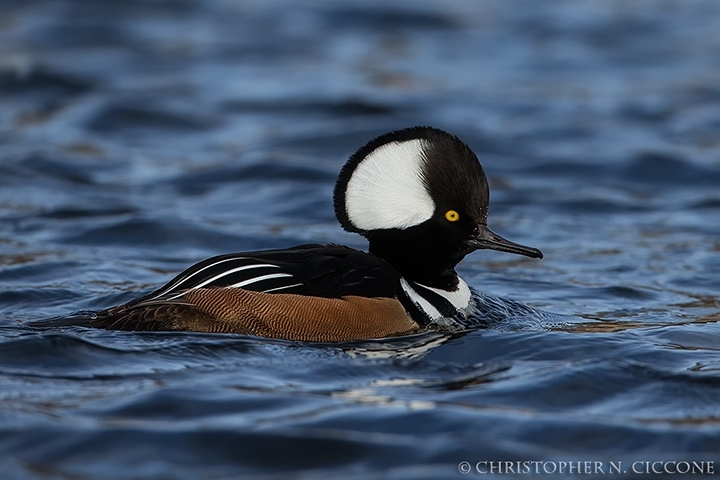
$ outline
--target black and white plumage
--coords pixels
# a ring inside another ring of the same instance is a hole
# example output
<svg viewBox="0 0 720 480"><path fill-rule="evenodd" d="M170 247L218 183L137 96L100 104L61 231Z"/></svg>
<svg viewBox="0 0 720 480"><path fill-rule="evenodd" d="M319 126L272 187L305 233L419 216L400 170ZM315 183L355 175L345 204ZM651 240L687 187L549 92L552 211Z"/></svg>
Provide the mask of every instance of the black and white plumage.
<svg viewBox="0 0 720 480"><path fill-rule="evenodd" d="M135 330L177 330L244 333L307 341L340 341L398 335L467 315L471 299L470 287L453 270L466 254L478 249L493 249L542 259L541 251L510 242L487 229L489 189L482 167L469 147L453 135L428 127L414 127L380 136L358 150L341 169L334 193L335 213L344 229L364 235L369 241L369 253L337 245L305 245L292 248L222 255L194 264L158 290L136 300L87 316L70 319L72 323L110 329Z"/></svg>

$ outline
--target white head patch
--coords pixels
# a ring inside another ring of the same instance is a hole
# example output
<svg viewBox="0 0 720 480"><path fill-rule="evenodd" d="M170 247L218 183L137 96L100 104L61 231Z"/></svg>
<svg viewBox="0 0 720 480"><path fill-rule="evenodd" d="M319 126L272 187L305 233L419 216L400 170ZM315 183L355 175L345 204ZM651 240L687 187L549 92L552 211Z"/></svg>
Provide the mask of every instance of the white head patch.
<svg viewBox="0 0 720 480"><path fill-rule="evenodd" d="M359 229L366 230L397 228L402 229L419 224L431 218L435 210L435 204L425 188L422 177L423 147L425 141L420 138L401 142L392 142L381 146L372 152L358 164L347 184L345 196L346 209L349 220Z"/></svg>

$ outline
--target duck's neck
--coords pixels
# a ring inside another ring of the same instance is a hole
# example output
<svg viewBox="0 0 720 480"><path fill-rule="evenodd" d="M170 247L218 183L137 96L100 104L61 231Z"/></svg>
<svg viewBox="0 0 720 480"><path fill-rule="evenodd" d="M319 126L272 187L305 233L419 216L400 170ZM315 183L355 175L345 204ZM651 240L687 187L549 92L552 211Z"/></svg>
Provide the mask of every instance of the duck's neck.
<svg viewBox="0 0 720 480"><path fill-rule="evenodd" d="M425 245L406 241L395 242L383 235L374 234L370 239L369 252L383 259L396 269L402 277L409 281L415 282L425 286L452 292L457 290L460 280L454 269L456 262L428 250Z"/></svg>

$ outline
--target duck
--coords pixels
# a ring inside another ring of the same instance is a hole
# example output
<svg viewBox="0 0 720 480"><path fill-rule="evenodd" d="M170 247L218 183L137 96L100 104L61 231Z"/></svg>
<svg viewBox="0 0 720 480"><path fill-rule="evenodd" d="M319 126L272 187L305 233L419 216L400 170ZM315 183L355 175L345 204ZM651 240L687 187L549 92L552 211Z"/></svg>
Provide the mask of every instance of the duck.
<svg viewBox="0 0 720 480"><path fill-rule="evenodd" d="M334 214L344 230L363 236L368 242L367 252L336 244L307 244L289 248L225 254L209 258L187 268L161 288L124 304L72 317L73 325L125 331L174 331L242 334L306 342L344 342L406 335L463 321L473 312L472 290L454 269L466 255L477 250L488 249L542 259L541 250L512 242L488 229L489 185L481 163L468 145L454 135L433 127L418 126L392 131L373 139L351 155L340 171L333 193Z"/></svg>

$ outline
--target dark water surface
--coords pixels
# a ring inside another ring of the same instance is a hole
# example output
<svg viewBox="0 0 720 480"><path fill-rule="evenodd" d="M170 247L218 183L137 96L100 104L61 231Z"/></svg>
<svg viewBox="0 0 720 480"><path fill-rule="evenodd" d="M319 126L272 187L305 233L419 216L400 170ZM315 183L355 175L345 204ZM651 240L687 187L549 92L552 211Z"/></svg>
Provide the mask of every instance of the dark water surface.
<svg viewBox="0 0 720 480"><path fill-rule="evenodd" d="M446 2L319 1L300 3L285 1L4 1L0 2L0 478L73 479L200 478L471 478L458 473L459 461L520 460L622 462L629 475L632 461L713 461L720 471L720 1ZM218 253L333 241L364 248L361 238L342 232L332 215L331 194L335 176L349 154L377 133L417 124L430 124L456 133L476 150L492 182L490 226L508 238L543 249L545 260L536 261L493 252L474 253L459 268L474 289L569 317L549 317L512 311L490 327L455 336L437 333L343 345L314 345L231 335L111 332L72 328L33 331L30 321L121 303L160 285L189 264Z"/></svg>

